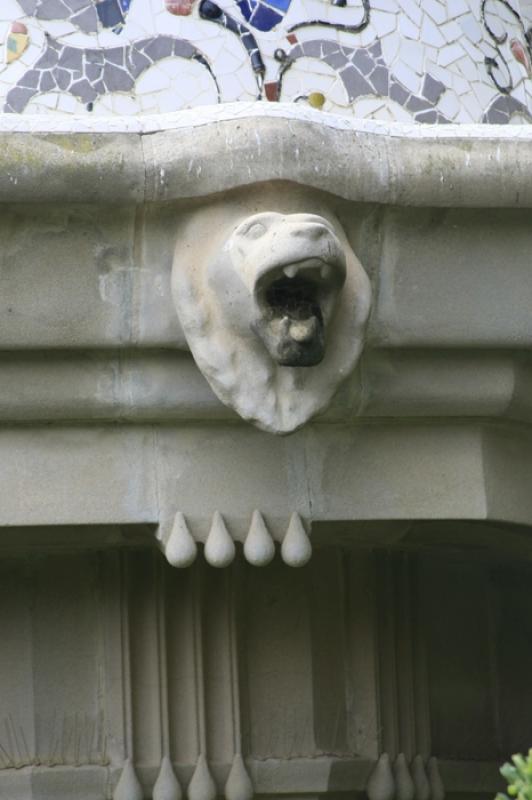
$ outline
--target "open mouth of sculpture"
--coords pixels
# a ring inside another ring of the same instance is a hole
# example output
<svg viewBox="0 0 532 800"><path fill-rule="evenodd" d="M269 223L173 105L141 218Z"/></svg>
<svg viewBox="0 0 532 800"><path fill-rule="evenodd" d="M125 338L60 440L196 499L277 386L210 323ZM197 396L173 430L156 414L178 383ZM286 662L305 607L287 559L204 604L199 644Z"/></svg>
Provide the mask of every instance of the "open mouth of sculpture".
<svg viewBox="0 0 532 800"><path fill-rule="evenodd" d="M263 315L257 326L257 330L268 350L279 365L295 367L314 366L322 361L325 351L325 322L335 296L343 284L344 274L339 265L325 262L318 258L309 258L298 262L277 266L261 277L256 288L257 301Z"/></svg>

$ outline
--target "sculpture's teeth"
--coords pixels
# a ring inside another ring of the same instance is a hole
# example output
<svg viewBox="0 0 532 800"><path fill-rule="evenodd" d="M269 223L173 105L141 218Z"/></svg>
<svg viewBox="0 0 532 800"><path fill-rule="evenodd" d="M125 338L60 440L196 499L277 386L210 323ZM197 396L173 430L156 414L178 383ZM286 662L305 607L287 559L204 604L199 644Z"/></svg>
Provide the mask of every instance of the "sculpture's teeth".
<svg viewBox="0 0 532 800"><path fill-rule="evenodd" d="M332 269L331 265L327 264L323 264L320 270L320 274L322 279L327 280L331 277Z"/></svg>
<svg viewBox="0 0 532 800"><path fill-rule="evenodd" d="M291 278L289 279L294 278L297 274L298 270L298 266L294 264L286 266L283 270L283 271L286 277Z"/></svg>

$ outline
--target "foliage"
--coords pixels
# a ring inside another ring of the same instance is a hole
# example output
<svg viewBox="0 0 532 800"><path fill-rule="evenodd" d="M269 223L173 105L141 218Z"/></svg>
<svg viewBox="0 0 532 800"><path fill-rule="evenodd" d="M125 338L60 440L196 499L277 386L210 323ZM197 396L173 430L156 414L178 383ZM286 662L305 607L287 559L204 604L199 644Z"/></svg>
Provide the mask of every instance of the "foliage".
<svg viewBox="0 0 532 800"><path fill-rule="evenodd" d="M532 747L526 756L519 754L513 755L511 761L506 763L501 767L500 771L502 775L508 783L507 794L502 793L498 793L495 800L510 800L514 798L517 800L532 800Z"/></svg>

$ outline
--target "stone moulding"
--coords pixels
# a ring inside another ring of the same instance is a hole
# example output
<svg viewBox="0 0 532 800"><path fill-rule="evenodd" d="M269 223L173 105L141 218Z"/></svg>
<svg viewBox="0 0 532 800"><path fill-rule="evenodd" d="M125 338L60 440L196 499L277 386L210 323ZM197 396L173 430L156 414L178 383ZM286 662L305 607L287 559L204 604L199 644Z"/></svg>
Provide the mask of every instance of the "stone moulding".
<svg viewBox="0 0 532 800"><path fill-rule="evenodd" d="M77 117L61 120L45 116L0 116L0 202L83 202L132 203L168 201L198 197L264 181L285 180L327 191L347 200L412 206L525 208L532 206L532 132L528 126L456 125L425 126L347 119L288 104L239 103L134 119Z"/></svg>

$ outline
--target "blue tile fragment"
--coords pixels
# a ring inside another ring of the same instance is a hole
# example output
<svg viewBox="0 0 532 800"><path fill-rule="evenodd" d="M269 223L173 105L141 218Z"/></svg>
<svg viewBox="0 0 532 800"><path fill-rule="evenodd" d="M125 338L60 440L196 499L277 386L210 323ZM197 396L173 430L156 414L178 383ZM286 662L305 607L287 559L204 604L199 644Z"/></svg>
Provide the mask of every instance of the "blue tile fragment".
<svg viewBox="0 0 532 800"><path fill-rule="evenodd" d="M131 0L100 0L96 5L97 14L101 25L105 28L121 28L123 25L131 4Z"/></svg>
<svg viewBox="0 0 532 800"><path fill-rule="evenodd" d="M252 26L261 31L269 31L282 20L284 15L282 15L274 11L267 6L261 3L258 3L253 12L249 21Z"/></svg>
<svg viewBox="0 0 532 800"><path fill-rule="evenodd" d="M291 0L268 0L268 4L260 0L238 0L238 5L243 16L254 28L264 32L268 32L281 22L290 6Z"/></svg>

